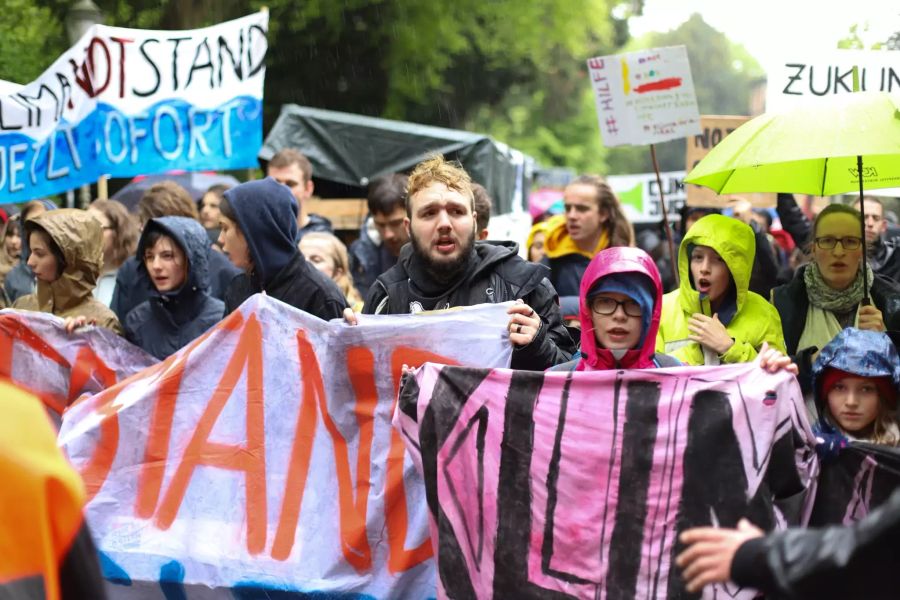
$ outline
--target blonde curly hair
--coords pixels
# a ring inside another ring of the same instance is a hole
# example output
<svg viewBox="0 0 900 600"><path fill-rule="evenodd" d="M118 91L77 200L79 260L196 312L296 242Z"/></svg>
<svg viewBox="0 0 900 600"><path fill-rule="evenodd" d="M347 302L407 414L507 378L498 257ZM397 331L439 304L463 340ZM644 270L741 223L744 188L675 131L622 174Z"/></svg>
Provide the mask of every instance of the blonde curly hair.
<svg viewBox="0 0 900 600"><path fill-rule="evenodd" d="M417 165L409 177L408 181L406 206L407 216L411 218L411 198L417 193L429 185L437 182L443 184L448 188L460 193L469 199L471 203L470 208L474 213L474 196L472 180L468 174L459 163L448 161L441 155L434 155Z"/></svg>

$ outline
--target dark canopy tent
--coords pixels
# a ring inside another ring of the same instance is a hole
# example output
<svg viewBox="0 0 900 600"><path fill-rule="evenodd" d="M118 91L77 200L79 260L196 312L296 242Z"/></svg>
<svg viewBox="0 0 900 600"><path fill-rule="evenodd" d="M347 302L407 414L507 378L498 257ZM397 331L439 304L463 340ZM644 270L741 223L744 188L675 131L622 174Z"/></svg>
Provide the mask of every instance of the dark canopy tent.
<svg viewBox="0 0 900 600"><path fill-rule="evenodd" d="M483 184L494 200L493 211L497 214L511 213L514 200L524 209L522 198L526 197L533 159L485 135L462 131L293 105L283 105L278 119L268 135L258 156L262 163L268 162L275 153L286 147L295 148L307 156L313 165L315 179L339 183L357 189L359 196L364 196L369 181L381 175L396 172L408 172L430 154L437 152L460 162L476 182Z"/></svg>

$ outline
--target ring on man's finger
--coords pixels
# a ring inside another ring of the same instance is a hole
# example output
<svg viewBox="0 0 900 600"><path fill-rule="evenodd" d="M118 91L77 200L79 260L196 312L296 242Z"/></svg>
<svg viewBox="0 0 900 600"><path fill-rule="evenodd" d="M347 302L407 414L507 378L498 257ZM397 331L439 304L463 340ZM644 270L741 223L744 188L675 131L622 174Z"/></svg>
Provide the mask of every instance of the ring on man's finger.
<svg viewBox="0 0 900 600"><path fill-rule="evenodd" d="M523 325L519 324L517 325L517 329L516 333L518 334L521 334L522 326Z"/></svg>
<svg viewBox="0 0 900 600"><path fill-rule="evenodd" d="M528 315L529 317L533 317L535 313L534 309L531 309L530 313Z"/></svg>

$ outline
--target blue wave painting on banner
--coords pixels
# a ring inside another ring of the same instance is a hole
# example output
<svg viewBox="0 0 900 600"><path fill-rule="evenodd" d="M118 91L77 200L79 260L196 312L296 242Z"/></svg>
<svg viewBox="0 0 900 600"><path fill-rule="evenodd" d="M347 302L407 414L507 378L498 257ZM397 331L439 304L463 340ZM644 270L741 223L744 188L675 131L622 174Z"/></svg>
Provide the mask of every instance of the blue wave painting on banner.
<svg viewBox="0 0 900 600"><path fill-rule="evenodd" d="M218 170L254 167L262 139L262 101L268 13L262 12L204 29L173 32L94 26L34 82L22 87L11 86L0 94L0 203L17 202L61 192L95 181L101 176L127 177L173 170Z"/></svg>

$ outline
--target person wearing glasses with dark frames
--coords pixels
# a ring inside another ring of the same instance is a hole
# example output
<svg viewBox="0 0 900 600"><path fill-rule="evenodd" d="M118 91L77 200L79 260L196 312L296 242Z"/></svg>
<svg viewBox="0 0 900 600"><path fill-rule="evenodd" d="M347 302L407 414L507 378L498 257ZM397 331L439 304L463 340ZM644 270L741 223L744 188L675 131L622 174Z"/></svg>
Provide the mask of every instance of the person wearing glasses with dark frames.
<svg viewBox="0 0 900 600"><path fill-rule="evenodd" d="M799 368L799 381L808 397L811 393L811 367L820 350L846 327L889 333L900 331L900 288L893 282L869 270L867 281L863 281L861 262L863 249L861 233L861 214L854 207L833 203L825 208L814 220L812 234L812 261L797 270L792 281L773 290L772 301L780 315L787 351ZM862 303L867 288L871 304ZM814 406L808 402L808 406L815 417Z"/></svg>
<svg viewBox="0 0 900 600"><path fill-rule="evenodd" d="M613 247L599 252L589 263L580 284L579 305L579 318L581 326L581 350L576 359L551 368L555 371L588 371L612 369L638 369L680 366L681 362L670 356L655 352L656 335L659 326L662 297L661 277L653 259L641 249L630 247Z"/></svg>

